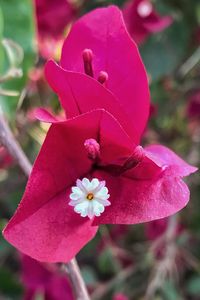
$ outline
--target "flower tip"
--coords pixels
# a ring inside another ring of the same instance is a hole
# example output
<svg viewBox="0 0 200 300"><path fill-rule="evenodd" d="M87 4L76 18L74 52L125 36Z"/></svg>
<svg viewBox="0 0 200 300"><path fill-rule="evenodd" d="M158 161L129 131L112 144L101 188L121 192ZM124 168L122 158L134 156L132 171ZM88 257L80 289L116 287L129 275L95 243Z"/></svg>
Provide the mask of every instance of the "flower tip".
<svg viewBox="0 0 200 300"><path fill-rule="evenodd" d="M104 71L102 71L99 73L98 80L101 84L104 84L108 79L108 73Z"/></svg>
<svg viewBox="0 0 200 300"><path fill-rule="evenodd" d="M82 53L83 58L84 62L90 62L90 64L93 58L93 51L90 49L84 49Z"/></svg>
<svg viewBox="0 0 200 300"><path fill-rule="evenodd" d="M93 77L94 76L93 71L92 61L93 59L93 53L91 49L84 49L82 53L85 74L91 77Z"/></svg>
<svg viewBox="0 0 200 300"><path fill-rule="evenodd" d="M144 159L145 155L145 154L144 150L142 146L138 145L135 149L133 155L134 159L136 160L134 161L140 162Z"/></svg>

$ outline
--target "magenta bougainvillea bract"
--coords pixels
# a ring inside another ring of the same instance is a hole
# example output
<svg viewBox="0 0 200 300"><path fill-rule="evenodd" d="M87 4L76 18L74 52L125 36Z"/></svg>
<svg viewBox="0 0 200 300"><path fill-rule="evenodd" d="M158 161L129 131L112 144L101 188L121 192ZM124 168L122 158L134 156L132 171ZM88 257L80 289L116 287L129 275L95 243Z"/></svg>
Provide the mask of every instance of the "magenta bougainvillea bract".
<svg viewBox="0 0 200 300"><path fill-rule="evenodd" d="M38 111L38 117L43 121L52 123L32 170L24 195L15 214L8 224L4 231L4 237L19 250L38 260L46 262L66 262L73 258L85 244L93 238L101 224L135 224L166 217L177 212L189 202L189 189L181 178L195 172L196 168L186 163L168 148L160 145L151 145L143 148L140 144L142 134L147 124L149 113L149 92L147 76L136 45L131 39L125 27L121 11L115 6L95 10L84 16L75 23L64 44L60 64L50 61L46 64L45 72L48 82L57 95L66 114L66 120L58 119L43 109Z"/></svg>

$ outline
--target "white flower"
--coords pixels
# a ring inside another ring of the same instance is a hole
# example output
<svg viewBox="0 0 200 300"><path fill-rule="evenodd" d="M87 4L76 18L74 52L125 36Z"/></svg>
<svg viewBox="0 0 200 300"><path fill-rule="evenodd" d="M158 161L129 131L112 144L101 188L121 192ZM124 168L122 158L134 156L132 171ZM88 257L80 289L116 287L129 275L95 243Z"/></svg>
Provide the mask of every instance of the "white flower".
<svg viewBox="0 0 200 300"><path fill-rule="evenodd" d="M105 206L109 206L111 204L109 200L107 199L111 196L108 194L108 190L106 186L105 188L105 181L100 181L96 178L93 178L91 181L86 178L81 179L83 180L78 179L76 182L76 186L72 186L72 192L69 197L70 197L71 201L70 200L69 205L74 206L74 211L81 215L83 217L87 217L87 216L91 219L95 216L99 216L104 212L105 208Z"/></svg>

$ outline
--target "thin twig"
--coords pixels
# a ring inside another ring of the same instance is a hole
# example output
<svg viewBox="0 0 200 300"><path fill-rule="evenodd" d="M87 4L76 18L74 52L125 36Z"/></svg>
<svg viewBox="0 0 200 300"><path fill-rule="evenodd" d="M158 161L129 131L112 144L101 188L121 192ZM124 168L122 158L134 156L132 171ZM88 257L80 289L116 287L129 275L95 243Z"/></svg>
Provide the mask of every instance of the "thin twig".
<svg viewBox="0 0 200 300"><path fill-rule="evenodd" d="M73 285L77 300L90 300L90 298L87 291L86 286L81 275L81 273L78 265L76 259L72 259L71 261L67 263L62 265L63 270L68 274L70 278Z"/></svg>
<svg viewBox="0 0 200 300"><path fill-rule="evenodd" d="M9 154L13 157L24 173L27 177L29 176L31 172L32 166L19 144L16 140L9 126L4 117L3 113L0 107L0 140L3 146L8 150ZM77 300L90 300L86 287L79 268L75 258L69 262L65 264L63 264L62 268L69 276L73 286L76 297Z"/></svg>
<svg viewBox="0 0 200 300"><path fill-rule="evenodd" d="M9 153L14 159L20 167L26 176L28 177L30 174L32 167L31 163L30 163L25 154L21 148L19 144L16 140L8 125L8 124L5 119L3 113L0 108L0 140L3 146L6 148Z"/></svg>
<svg viewBox="0 0 200 300"><path fill-rule="evenodd" d="M178 72L178 75L180 78L184 78L200 61L200 47L198 47L195 51L185 62L180 68Z"/></svg>
<svg viewBox="0 0 200 300"><path fill-rule="evenodd" d="M169 217L169 221L168 226L164 234L165 240L165 251L163 256L160 260L156 262L150 280L144 299L146 300L150 300L154 299L154 296L158 288L160 288L165 280L167 275L171 275L173 271L175 269L176 247L175 241L177 226L177 215L172 215L174 216Z"/></svg>
<svg viewBox="0 0 200 300"><path fill-rule="evenodd" d="M118 282L122 282L126 280L136 271L136 267L135 267L132 265L128 267L120 272L112 279L106 283L99 286L93 293L91 297L94 300L99 300L104 299L104 296L116 285L120 283Z"/></svg>

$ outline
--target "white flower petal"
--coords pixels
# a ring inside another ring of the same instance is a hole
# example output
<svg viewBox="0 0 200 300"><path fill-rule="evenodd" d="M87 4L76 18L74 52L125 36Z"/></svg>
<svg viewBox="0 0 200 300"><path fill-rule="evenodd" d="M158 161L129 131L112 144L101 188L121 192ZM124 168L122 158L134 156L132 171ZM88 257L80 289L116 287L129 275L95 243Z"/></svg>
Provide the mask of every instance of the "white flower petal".
<svg viewBox="0 0 200 300"><path fill-rule="evenodd" d="M69 203L70 206L75 206L83 202L85 200L81 199L77 199L79 200L71 200Z"/></svg>
<svg viewBox="0 0 200 300"><path fill-rule="evenodd" d="M100 189L95 195L96 197L104 199L105 197L107 200L107 196L110 194L108 194L108 190L107 187L104 187Z"/></svg>
<svg viewBox="0 0 200 300"><path fill-rule="evenodd" d="M100 183L98 179L97 178L93 178L91 182L91 191L93 191L98 187Z"/></svg>
<svg viewBox="0 0 200 300"><path fill-rule="evenodd" d="M79 187L75 186L76 187L72 187L72 192L78 194L80 194L81 196L82 192L82 191Z"/></svg>
<svg viewBox="0 0 200 300"><path fill-rule="evenodd" d="M82 183L86 190L89 190L90 188L90 182L87 178L83 178L82 181Z"/></svg>
<svg viewBox="0 0 200 300"><path fill-rule="evenodd" d="M85 194L87 193L87 190L80 179L77 179L76 184L79 189Z"/></svg>
<svg viewBox="0 0 200 300"><path fill-rule="evenodd" d="M95 194L101 190L105 185L105 181L100 181L98 186L95 188L94 192Z"/></svg>
<svg viewBox="0 0 200 300"><path fill-rule="evenodd" d="M105 209L103 204L100 203L95 200L94 200L92 204L93 204L93 210L95 215L98 216L103 212L104 212Z"/></svg>
<svg viewBox="0 0 200 300"><path fill-rule="evenodd" d="M96 198L93 200L95 200L105 206L110 206L111 204L111 202L106 199L105 200L103 199Z"/></svg>
<svg viewBox="0 0 200 300"><path fill-rule="evenodd" d="M76 194L77 193L72 193L69 195L70 199L74 200L78 200L78 199L82 198L82 195Z"/></svg>
<svg viewBox="0 0 200 300"><path fill-rule="evenodd" d="M83 216L83 217L88 215L88 203L89 205L88 201L82 201L82 202L76 205L75 204L74 211L78 213L82 216Z"/></svg>
<svg viewBox="0 0 200 300"><path fill-rule="evenodd" d="M88 210L88 216L91 220L94 216L93 202L94 201L89 201Z"/></svg>

